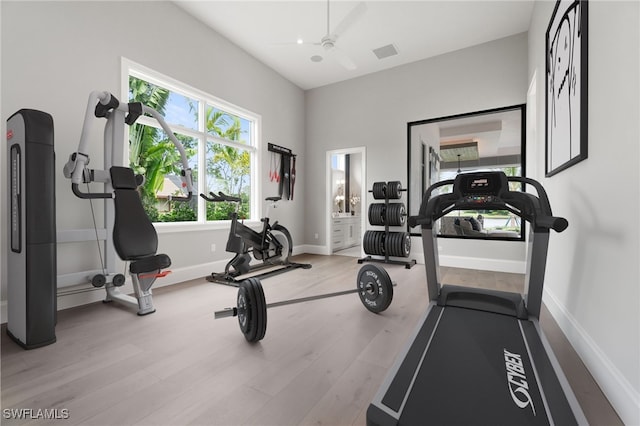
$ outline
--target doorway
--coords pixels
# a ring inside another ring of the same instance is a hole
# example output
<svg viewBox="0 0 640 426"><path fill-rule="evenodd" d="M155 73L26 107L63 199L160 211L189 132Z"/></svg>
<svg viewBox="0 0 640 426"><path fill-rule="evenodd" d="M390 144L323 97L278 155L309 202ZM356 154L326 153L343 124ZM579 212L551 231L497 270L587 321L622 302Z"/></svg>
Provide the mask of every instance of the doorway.
<svg viewBox="0 0 640 426"><path fill-rule="evenodd" d="M327 151L326 160L326 207L325 211L326 223L326 240L327 254L336 254L357 257L362 256L362 235L366 226L366 147L357 147Z"/></svg>

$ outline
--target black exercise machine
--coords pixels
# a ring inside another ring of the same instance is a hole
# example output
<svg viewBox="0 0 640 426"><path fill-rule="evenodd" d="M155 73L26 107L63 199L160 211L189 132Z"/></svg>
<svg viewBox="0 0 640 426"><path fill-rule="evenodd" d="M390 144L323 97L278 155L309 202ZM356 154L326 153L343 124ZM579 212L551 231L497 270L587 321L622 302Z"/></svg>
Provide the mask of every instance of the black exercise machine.
<svg viewBox="0 0 640 426"><path fill-rule="evenodd" d="M293 246L292 238L288 230L276 221L271 225L268 213L261 219L262 228L259 233L238 220L238 212L241 201L239 197L230 196L220 192L216 194L210 192L208 196L204 194L199 195L208 202L227 202L236 203L236 208L231 216L231 224L225 251L236 254L226 265L224 273L212 273L206 278L208 281L238 287L243 280L241 276L268 268L271 270L255 275L263 278L298 268L308 269L312 265L292 262L289 259L292 254ZM281 200L281 197L269 197L264 199L275 208L277 202ZM262 263L250 266L251 258L250 252L254 258Z"/></svg>
<svg viewBox="0 0 640 426"><path fill-rule="evenodd" d="M53 118L47 113L29 109L22 109L11 116L7 121L7 137L9 200L7 251L7 334L24 349L36 348L56 342L55 330L57 310L57 287L55 185L55 164Z"/></svg>
<svg viewBox="0 0 640 426"><path fill-rule="evenodd" d="M170 257L165 254L157 254L158 238L154 227L143 207L137 188L143 181L143 176L135 176L132 169L114 165L114 159L124 157L123 146L125 124L132 126L141 115L146 114L155 119L180 153L182 166L181 177L186 196L172 196L173 201L190 201L193 191L192 176L185 150L159 113L153 109L139 102L127 103L121 102L110 93L95 91L90 94L88 102L78 150L71 154L64 168L64 176L70 179L72 192L78 197L84 199L113 199L115 203L105 203L105 228L112 233L112 240L107 237L105 259L100 258L102 271L88 279L94 287L104 287L106 291L104 302L116 301L137 309L138 316L155 312L152 297L151 287L157 279L166 276L170 271L163 270L171 265ZM94 118L105 118L104 145L104 170L88 169L89 160L88 149L90 124ZM135 297L120 292L119 287L125 284L126 278L124 274L114 272L115 266L112 250L124 261L129 264L129 273L134 291ZM104 184L104 192L83 192L80 185L98 181Z"/></svg>
<svg viewBox="0 0 640 426"><path fill-rule="evenodd" d="M430 304L409 342L396 361L367 411L367 425L480 424L487 425L586 424L586 419L539 325L539 321L550 228L560 233L568 227L567 219L553 216L546 192L537 181L522 177L507 177L503 172L478 172L458 175L455 179L435 183L425 193L418 216L408 218L411 227L421 225L425 259L425 267ZM452 210L508 210L531 223L524 295L506 292L440 284L437 236L433 229L436 221ZM509 182L516 182L536 188L537 195L509 189ZM433 194L434 190L446 185L454 185L451 193Z"/></svg>

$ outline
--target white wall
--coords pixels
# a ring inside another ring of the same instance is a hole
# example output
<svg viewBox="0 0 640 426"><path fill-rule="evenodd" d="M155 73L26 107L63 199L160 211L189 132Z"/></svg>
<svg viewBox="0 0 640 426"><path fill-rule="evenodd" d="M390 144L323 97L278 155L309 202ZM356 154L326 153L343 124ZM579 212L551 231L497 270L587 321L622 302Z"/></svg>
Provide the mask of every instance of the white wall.
<svg viewBox="0 0 640 426"><path fill-rule="evenodd" d="M638 224L640 185L639 163L640 155L638 144L640 116L640 34L639 30L640 6L639 2L589 1L589 8L588 159L550 178L544 178L544 139L545 35L555 2L536 2L529 34L529 77L536 76L537 127L535 144L537 170L532 170L547 189L556 214L567 216L570 226L564 233L552 236L548 260L544 301L624 422L630 425L640 425L640 249L640 228Z"/></svg>
<svg viewBox="0 0 640 426"><path fill-rule="evenodd" d="M367 146L367 181L365 187L369 191L374 181L400 180L406 188L407 176L407 123L414 121L525 103L527 90L527 34L519 34L514 36L347 81L306 91L306 138L308 158L322 158L327 150L356 146ZM474 267L524 272L523 264L525 249L523 242L476 241L466 242L450 239L440 243L443 264L458 265L462 262ZM325 171L322 162L309 162L305 173L307 177L307 190L305 196L305 214L307 218L305 240L309 245L326 246L325 235ZM422 245L417 238L413 240L411 257L421 261ZM369 193L366 204L373 201Z"/></svg>
<svg viewBox="0 0 640 426"><path fill-rule="evenodd" d="M120 60L123 56L262 115L264 152L268 141L292 148L299 155L296 200L278 209L279 218L292 230L295 245L326 246L325 161L326 150L363 146L367 147L367 188L378 180L406 180L407 122L527 102L528 81L536 75L536 129L529 129L528 156L529 175L540 179L547 188L556 213L569 218L570 228L561 235L552 235L544 301L626 424L640 424L640 269L640 229L637 225L640 191L638 134L640 55L638 22L640 5L636 2L591 1L589 29L589 159L551 178L544 179L544 35L555 2L536 2L530 32L304 93L301 90L168 2L4 2L0 3L2 30L1 121L3 135L6 118L20 108L35 108L51 113L55 119L57 164L59 172L68 155L76 149L88 93L96 88L118 92L120 85ZM227 230L205 231L160 234L160 250L172 256L176 282L229 258L223 250ZM452 263L459 261L473 267L504 268L499 259L517 263L525 257L523 243L474 241L465 246L459 240L442 241L441 253ZM58 230L91 227L87 202L74 197L60 171L56 185ZM59 270L65 273L97 265L97 254L87 247L64 247L58 251ZM2 245L1 296L6 299L6 247ZM95 128L93 162L101 164L100 130ZM6 241L6 211L0 208L2 241ZM0 149L0 169L6 170L6 152ZM275 184L266 184L264 195L275 193ZM97 293L76 301L98 300L102 294ZM422 256L416 239L412 258ZM269 156L262 163L265 182ZM218 252L210 253L210 243L218 244Z"/></svg>
<svg viewBox="0 0 640 426"><path fill-rule="evenodd" d="M89 203L72 195L69 181L63 177L62 168L68 157L77 147L88 96L92 90L107 90L119 95L121 84L121 57L127 58L262 116L262 151L265 155L262 163L263 197L277 194L277 185L268 181L269 159L266 149L268 141L292 149L298 156L298 169L304 171L306 161L304 139L304 94L302 90L169 2L2 2L2 84L1 100L3 129L9 115L21 108L41 109L53 115L55 131L57 220L58 231L92 227ZM228 229L214 230L199 229L192 231L160 233L159 251L170 255L174 273L156 283L165 284L203 276L214 271L219 271L231 254L224 252ZM99 264L95 242L58 246L58 273L65 274L97 268ZM276 216L292 233L295 246L303 241L303 197L298 195L294 201L283 203L276 211ZM93 126L92 167L102 168L102 123L96 119ZM59 298L59 308L100 298L103 290L86 295ZM305 176L299 172L296 183L296 195L305 193ZM6 264L2 271L2 300L6 299ZM5 170L6 154L3 149L0 158L0 169ZM216 244L217 252L211 253L210 244ZM96 209L101 210L101 202L95 202ZM1 227L7 231L4 216Z"/></svg>

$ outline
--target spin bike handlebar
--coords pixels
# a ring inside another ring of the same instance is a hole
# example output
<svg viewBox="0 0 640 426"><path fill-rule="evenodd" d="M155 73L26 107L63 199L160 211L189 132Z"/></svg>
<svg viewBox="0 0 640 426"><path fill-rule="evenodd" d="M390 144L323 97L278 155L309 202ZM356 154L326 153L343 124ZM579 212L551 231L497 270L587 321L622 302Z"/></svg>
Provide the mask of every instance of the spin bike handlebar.
<svg viewBox="0 0 640 426"><path fill-rule="evenodd" d="M209 192L210 197L202 193L201 192L200 197L210 202L235 202L240 203L241 201L240 197L235 197L227 195L220 191L218 194L214 194L213 192Z"/></svg>

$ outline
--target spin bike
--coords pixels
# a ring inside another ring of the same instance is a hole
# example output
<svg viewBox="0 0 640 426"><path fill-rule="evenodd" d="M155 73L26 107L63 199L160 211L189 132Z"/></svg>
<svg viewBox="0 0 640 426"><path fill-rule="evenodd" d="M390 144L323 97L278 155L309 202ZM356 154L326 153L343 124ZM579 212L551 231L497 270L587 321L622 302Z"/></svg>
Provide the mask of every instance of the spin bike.
<svg viewBox="0 0 640 426"><path fill-rule="evenodd" d="M241 204L241 198L227 195L221 192L217 194L210 192L208 196L204 194L199 195L208 202L229 202L236 203L236 207L231 216L231 225L225 251L236 254L226 265L224 273L213 273L207 278L209 281L237 286L241 280L236 279L240 276L266 268L280 266L280 268L256 275L263 277L280 273L297 268L310 268L311 264L297 264L289 260L292 254L293 244L291 235L287 229L276 221L271 225L269 217L269 207L275 208L282 197L268 197L264 200L268 201L266 217L261 218L262 228L259 232L244 224L239 218L238 212ZM254 258L263 263L255 265L250 265L251 259L251 252Z"/></svg>

